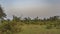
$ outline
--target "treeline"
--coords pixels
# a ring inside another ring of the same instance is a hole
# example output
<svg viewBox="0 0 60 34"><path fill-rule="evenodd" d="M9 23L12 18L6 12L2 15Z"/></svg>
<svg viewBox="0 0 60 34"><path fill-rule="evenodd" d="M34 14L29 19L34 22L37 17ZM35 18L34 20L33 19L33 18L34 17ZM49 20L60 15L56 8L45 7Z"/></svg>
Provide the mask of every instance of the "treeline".
<svg viewBox="0 0 60 34"><path fill-rule="evenodd" d="M60 16L54 16L49 18L39 19L39 17L37 17L33 19L29 18L31 17L26 18L25 17L22 21L21 18L14 16L13 15L13 20L12 21L16 20L14 21L18 22L22 22L21 25L26 24L30 25L29 24L41 25L45 25L47 29L52 29L53 28L60 29Z"/></svg>
<svg viewBox="0 0 60 34"><path fill-rule="evenodd" d="M22 26L24 26L24 24L30 25L28 24L41 25L45 25L46 27L46 29L52 29L53 28L60 29L60 16L54 16L49 18L39 19L39 17L37 17L33 19L29 18L31 17L26 18L26 17L23 19L20 18L22 17L13 16L13 19L12 20L8 19L7 20L3 19L6 18L6 13L5 15L4 11L0 5L0 34L14 34L18 33L22 31Z"/></svg>

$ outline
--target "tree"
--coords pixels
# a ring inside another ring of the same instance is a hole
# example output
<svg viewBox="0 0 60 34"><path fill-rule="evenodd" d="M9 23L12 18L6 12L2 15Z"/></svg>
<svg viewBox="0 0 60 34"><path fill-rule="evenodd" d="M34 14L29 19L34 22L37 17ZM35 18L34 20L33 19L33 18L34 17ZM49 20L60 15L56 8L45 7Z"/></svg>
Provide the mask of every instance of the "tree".
<svg viewBox="0 0 60 34"><path fill-rule="evenodd" d="M14 15L13 16L13 21L19 22L21 18Z"/></svg>
<svg viewBox="0 0 60 34"><path fill-rule="evenodd" d="M34 18L34 21L39 21L39 17L37 16L38 17Z"/></svg>
<svg viewBox="0 0 60 34"><path fill-rule="evenodd" d="M48 19L46 20L54 21L59 19L59 16L54 16L52 17L51 17Z"/></svg>
<svg viewBox="0 0 60 34"><path fill-rule="evenodd" d="M44 18L43 20L46 21L48 19Z"/></svg>
<svg viewBox="0 0 60 34"><path fill-rule="evenodd" d="M30 17L26 18L25 16L24 20L29 22L30 20L31 22L31 18Z"/></svg>
<svg viewBox="0 0 60 34"><path fill-rule="evenodd" d="M28 17L28 20L31 21L31 19L32 18Z"/></svg>
<svg viewBox="0 0 60 34"><path fill-rule="evenodd" d="M6 17L6 15L3 10L0 4L0 19Z"/></svg>

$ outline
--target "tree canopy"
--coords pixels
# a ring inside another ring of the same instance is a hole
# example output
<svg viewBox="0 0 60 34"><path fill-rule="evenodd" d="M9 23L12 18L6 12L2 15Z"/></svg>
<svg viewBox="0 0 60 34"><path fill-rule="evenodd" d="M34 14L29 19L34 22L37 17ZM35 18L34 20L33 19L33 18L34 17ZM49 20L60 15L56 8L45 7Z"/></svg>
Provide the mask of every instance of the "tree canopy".
<svg viewBox="0 0 60 34"><path fill-rule="evenodd" d="M6 14L5 14L3 9L2 8L0 4L0 18L2 18L6 17Z"/></svg>

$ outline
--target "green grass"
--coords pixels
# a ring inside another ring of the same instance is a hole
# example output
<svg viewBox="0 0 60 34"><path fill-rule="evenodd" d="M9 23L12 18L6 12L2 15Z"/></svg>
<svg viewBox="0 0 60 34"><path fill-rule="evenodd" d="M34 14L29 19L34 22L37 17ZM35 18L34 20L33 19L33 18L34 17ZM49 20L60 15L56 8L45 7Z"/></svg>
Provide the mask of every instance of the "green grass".
<svg viewBox="0 0 60 34"><path fill-rule="evenodd" d="M45 26L43 25L44 26L40 25L25 25L23 26L22 27L22 31L18 34L60 34L60 29L45 29Z"/></svg>

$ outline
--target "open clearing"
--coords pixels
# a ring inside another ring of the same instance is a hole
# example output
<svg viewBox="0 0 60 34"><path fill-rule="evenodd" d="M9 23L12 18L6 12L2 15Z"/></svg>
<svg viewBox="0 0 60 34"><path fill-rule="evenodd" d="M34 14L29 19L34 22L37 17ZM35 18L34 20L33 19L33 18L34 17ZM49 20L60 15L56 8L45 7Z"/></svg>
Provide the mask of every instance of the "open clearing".
<svg viewBox="0 0 60 34"><path fill-rule="evenodd" d="M45 26L41 25L25 25L23 26L22 27L22 31L18 34L60 34L60 29L46 29Z"/></svg>

